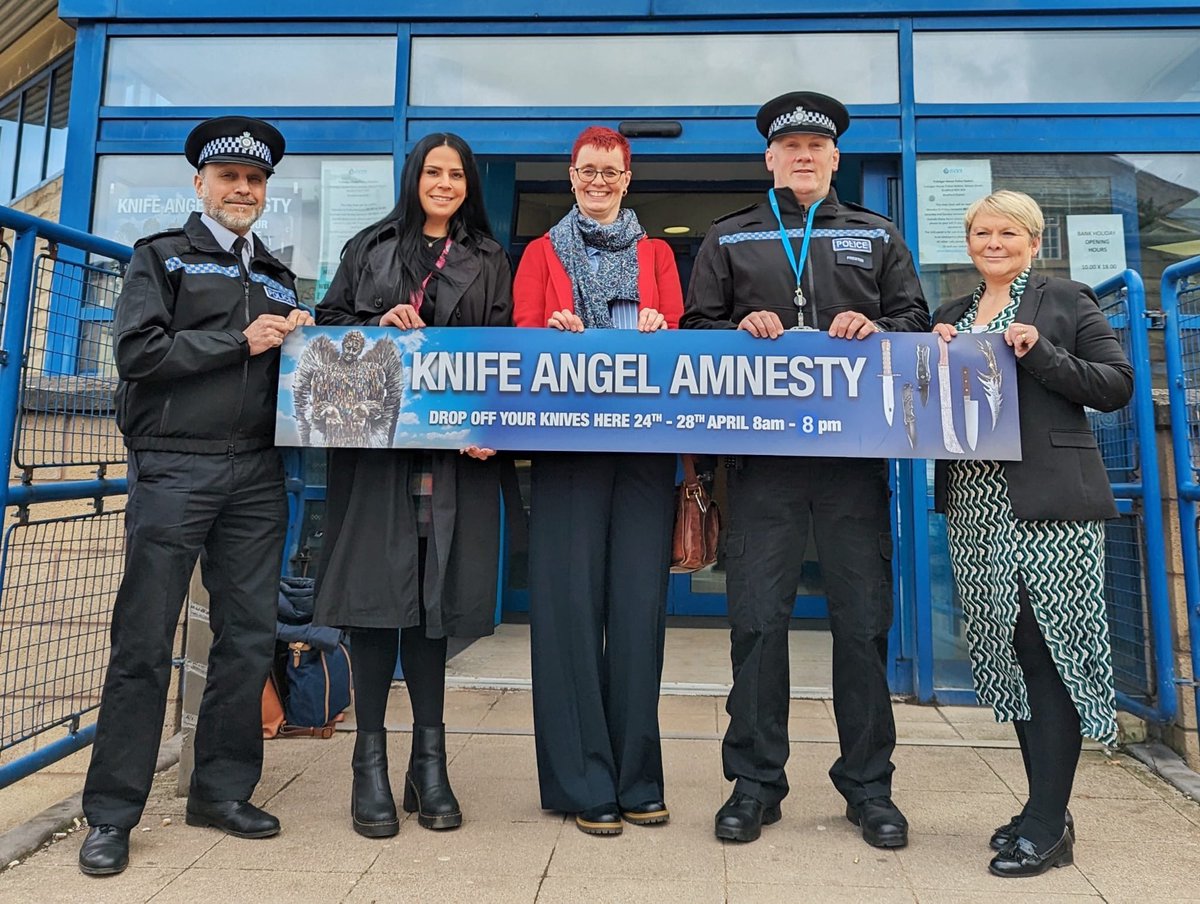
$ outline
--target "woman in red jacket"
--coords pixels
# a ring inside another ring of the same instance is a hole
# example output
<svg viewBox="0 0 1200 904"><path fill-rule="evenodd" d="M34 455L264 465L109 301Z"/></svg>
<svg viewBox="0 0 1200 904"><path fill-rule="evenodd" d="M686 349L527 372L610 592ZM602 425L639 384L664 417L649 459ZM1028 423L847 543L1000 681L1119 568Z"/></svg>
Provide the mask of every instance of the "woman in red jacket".
<svg viewBox="0 0 1200 904"><path fill-rule="evenodd" d="M542 808L576 814L576 825L587 834L618 834L623 820L641 826L667 822L657 710L665 632L665 608L673 508L674 454L544 453L535 457L532 466L530 577L533 696L536 745ZM644 333L677 326L682 310L682 293L673 253L663 240L647 238L633 211L620 206L631 179L629 143L611 128L589 127L575 141L569 173L577 204L547 234L528 245L514 278L514 323L577 332L587 329L635 329Z"/></svg>

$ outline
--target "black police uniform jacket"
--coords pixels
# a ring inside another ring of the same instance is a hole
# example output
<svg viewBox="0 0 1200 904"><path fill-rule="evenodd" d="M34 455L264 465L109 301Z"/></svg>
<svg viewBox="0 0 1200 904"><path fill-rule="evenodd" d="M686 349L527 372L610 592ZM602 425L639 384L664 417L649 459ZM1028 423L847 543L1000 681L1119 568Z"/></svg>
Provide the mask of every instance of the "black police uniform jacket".
<svg viewBox="0 0 1200 904"><path fill-rule="evenodd" d="M329 452L325 527L317 586L316 621L340 627L392 628L416 626L420 621L417 517L408 479L420 453L430 455L432 471L432 521L423 579L426 637L477 637L493 633L499 556L501 469L512 464L499 455L483 462L451 450L418 453L402 450L335 449ZM487 238L475 247L453 243L438 279L434 326L511 326L512 313L511 272L506 254L497 243ZM347 244L338 270L315 315L319 325L378 326L383 314L400 302L396 231L390 227L373 238L361 233Z"/></svg>
<svg viewBox="0 0 1200 904"><path fill-rule="evenodd" d="M844 311L862 312L885 331L926 331L929 327L929 314L911 255L891 221L858 205L841 202L832 189L815 211L808 260L803 276L806 326L827 329L836 315ZM734 329L748 313L765 310L777 313L785 329L798 325L795 300L796 278L781 241L779 225L767 199L761 202L716 220L706 235L693 267L682 328ZM775 191L784 225L788 229L798 262L808 211L788 188Z"/></svg>
<svg viewBox="0 0 1200 904"><path fill-rule="evenodd" d="M249 279L244 279L236 255L223 249L195 212L181 229L172 229L138 240L114 312L114 350L120 382L117 392L117 422L129 449L215 454L247 452L273 446L280 351L273 349L252 357L243 330L265 312L287 317L298 305L293 274L255 239Z"/></svg>
<svg viewBox="0 0 1200 904"><path fill-rule="evenodd" d="M1016 396L1018 401L1022 460L1001 463L1014 516L1022 520L1082 521L1114 518L1118 515L1106 469L1084 406L1106 413L1126 406L1133 392L1133 370L1092 289L1079 282L1031 273L1013 321L1035 325L1040 339L1017 362ZM968 295L943 304L932 316L935 323L956 323L968 309L973 296ZM935 465L935 510L945 511L948 481L946 460Z"/></svg>

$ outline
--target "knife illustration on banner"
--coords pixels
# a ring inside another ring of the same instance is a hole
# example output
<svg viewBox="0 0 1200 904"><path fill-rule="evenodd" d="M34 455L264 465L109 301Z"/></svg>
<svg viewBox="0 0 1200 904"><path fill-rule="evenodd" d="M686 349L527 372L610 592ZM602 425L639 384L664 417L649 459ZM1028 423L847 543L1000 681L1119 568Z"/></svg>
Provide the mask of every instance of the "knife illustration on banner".
<svg viewBox="0 0 1200 904"><path fill-rule="evenodd" d="M956 435L953 420L953 403L952 399L948 344L945 340L939 338L939 360L937 365L943 440L944 447L951 453L963 454L964 451Z"/></svg>
<svg viewBox="0 0 1200 904"><path fill-rule="evenodd" d="M929 363L930 347L925 345L917 345L917 360L916 373L917 383L923 408L927 403L931 378Z"/></svg>
<svg viewBox="0 0 1200 904"><path fill-rule="evenodd" d="M893 425L894 411L894 386L897 375L892 372L891 340L886 339L881 340L882 372L879 376L883 381L882 387L883 407L885 418L889 427Z"/></svg>
<svg viewBox="0 0 1200 904"><path fill-rule="evenodd" d="M902 417L908 440L911 448L915 449L917 440L916 421L913 386L911 382L905 382L902 387Z"/></svg>
<svg viewBox="0 0 1200 904"><path fill-rule="evenodd" d="M976 449L978 437L979 401L971 398L970 391L971 385L969 368L962 367L963 405L967 446L973 451Z"/></svg>
<svg viewBox="0 0 1200 904"><path fill-rule="evenodd" d="M1002 373L999 368L991 344L977 338L976 342L986 361L988 366L987 372L978 372L977 377L982 386L990 410L993 430L996 426L1002 402L1001 386L1002 382Z"/></svg>

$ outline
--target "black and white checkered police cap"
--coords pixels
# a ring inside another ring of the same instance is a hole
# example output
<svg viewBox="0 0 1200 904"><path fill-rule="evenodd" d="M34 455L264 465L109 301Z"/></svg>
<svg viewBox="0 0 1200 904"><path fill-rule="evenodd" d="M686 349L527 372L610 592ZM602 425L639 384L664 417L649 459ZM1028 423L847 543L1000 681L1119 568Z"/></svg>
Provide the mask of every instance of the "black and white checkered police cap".
<svg viewBox="0 0 1200 904"><path fill-rule="evenodd" d="M775 98L762 105L756 116L756 126L768 143L781 136L794 133L806 133L827 136L835 141L849 127L850 117L844 105L833 97L813 92L791 92Z"/></svg>
<svg viewBox="0 0 1200 904"><path fill-rule="evenodd" d="M227 116L206 120L195 127L185 141L185 157L198 170L208 163L237 163L257 166L270 175L283 156L286 144L282 135L275 127L264 121L247 117Z"/></svg>

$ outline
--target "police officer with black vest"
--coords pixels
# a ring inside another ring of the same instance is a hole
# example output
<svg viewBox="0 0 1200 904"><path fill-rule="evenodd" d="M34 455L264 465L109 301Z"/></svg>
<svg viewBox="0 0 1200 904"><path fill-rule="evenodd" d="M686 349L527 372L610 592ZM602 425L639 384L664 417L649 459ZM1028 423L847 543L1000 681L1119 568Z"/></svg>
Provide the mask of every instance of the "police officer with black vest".
<svg viewBox="0 0 1200 904"><path fill-rule="evenodd" d="M762 826L781 819L780 803L787 793L789 686L788 627L803 564L810 516L825 585L833 644L833 696L841 753L829 775L847 802L846 816L874 847L903 847L907 842L907 821L890 798L895 729L887 680L887 639L892 617L891 543L886 462L880 460L743 456L729 472L729 515L725 549L734 682L726 706L731 719L722 746L724 772L735 788L716 816L716 837L746 842L758 839ZM838 138L850 124L847 109L834 98L811 92L793 92L768 101L757 113L757 127L767 141L765 164L775 183L762 202L717 220L707 234L694 264L682 328L743 329L759 339L775 339L788 329L818 329L848 340L863 340L880 331L928 331L929 314L910 254L888 219L840 199L830 185L839 163Z"/></svg>
<svg viewBox="0 0 1200 904"><path fill-rule="evenodd" d="M187 138L184 155L198 169L193 182L204 213L193 213L184 225L137 241L113 315L114 350L120 378L117 419L128 450L125 571L113 608L110 658L82 805L91 828L78 856L81 871L89 875L119 874L128 865L129 831L139 822L151 785L165 710L175 633L190 577L200 552L213 632L206 685L195 731L195 764L186 811L187 824L214 827L240 837L263 838L279 832L279 821L248 802L262 772L261 695L273 653L277 591L288 513L281 459L273 444L280 346L291 329L314 321L297 303L293 274L249 231L264 209L267 180L285 150L283 135L265 121L224 116L198 125Z"/></svg>

